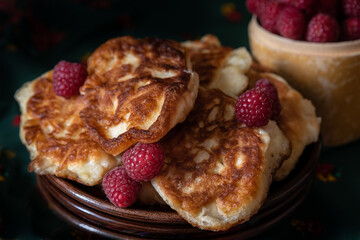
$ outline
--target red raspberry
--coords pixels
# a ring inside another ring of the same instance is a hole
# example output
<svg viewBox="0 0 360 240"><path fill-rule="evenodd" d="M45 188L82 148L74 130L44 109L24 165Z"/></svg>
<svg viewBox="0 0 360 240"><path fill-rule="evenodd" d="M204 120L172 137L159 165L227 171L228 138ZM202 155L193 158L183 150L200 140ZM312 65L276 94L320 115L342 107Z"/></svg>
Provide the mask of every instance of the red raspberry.
<svg viewBox="0 0 360 240"><path fill-rule="evenodd" d="M346 16L353 17L360 17L360 0L342 0L342 4L343 12Z"/></svg>
<svg viewBox="0 0 360 240"><path fill-rule="evenodd" d="M313 6L315 2L315 0L291 0L291 4L296 7L300 9L308 9L312 7L313 7Z"/></svg>
<svg viewBox="0 0 360 240"><path fill-rule="evenodd" d="M277 17L282 8L282 6L280 3L273 1L269 1L265 6L265 7L263 11L259 17L261 24L265 29L271 32L276 33L278 32L277 29L276 25Z"/></svg>
<svg viewBox="0 0 360 240"><path fill-rule="evenodd" d="M246 0L246 6L249 12L253 13L251 14L256 14L257 12L257 10L258 0Z"/></svg>
<svg viewBox="0 0 360 240"><path fill-rule="evenodd" d="M281 10L277 20L277 28L280 34L281 35L287 38L298 40L302 39L304 35L306 26L306 22L304 14L298 9L292 6L287 6L289 7L286 7Z"/></svg>
<svg viewBox="0 0 360 240"><path fill-rule="evenodd" d="M334 42L338 40L339 36L339 25L336 19L329 15L320 13L316 15L310 20L310 21L308 25L306 36L306 40L310 42Z"/></svg>
<svg viewBox="0 0 360 240"><path fill-rule="evenodd" d="M163 166L164 162L164 154L161 146L157 143L145 144L147 143L138 143L123 154L123 162L126 170L129 176L136 181L149 181L158 174L161 170Z"/></svg>
<svg viewBox="0 0 360 240"><path fill-rule="evenodd" d="M86 67L82 64L77 63L73 63L62 60L57 64L55 65L53 73L53 89L56 94L63 97L68 98L78 94L80 86L83 84L87 76L87 72Z"/></svg>
<svg viewBox="0 0 360 240"><path fill-rule="evenodd" d="M290 5L292 1L293 0L276 0L276 2L285 4Z"/></svg>
<svg viewBox="0 0 360 240"><path fill-rule="evenodd" d="M266 94L265 93L254 88L243 93L237 100L235 107L235 113L238 121L244 124L249 127L258 127L265 126L271 118L272 112L271 103Z"/></svg>
<svg viewBox="0 0 360 240"><path fill-rule="evenodd" d="M272 112L271 119L273 120L277 120L281 110L281 105L279 99L277 90L273 84L267 79L261 79L257 81L256 84L255 88L256 88L260 91L264 92L267 96L268 98L271 102L272 108Z"/></svg>
<svg viewBox="0 0 360 240"><path fill-rule="evenodd" d="M343 39L346 40L353 40L360 39L360 18L349 18L343 21L342 28Z"/></svg>
<svg viewBox="0 0 360 240"><path fill-rule="evenodd" d="M261 16L262 14L265 10L266 6L268 2L268 0L259 0L257 1L256 14L257 16Z"/></svg>
<svg viewBox="0 0 360 240"><path fill-rule="evenodd" d="M140 184L129 177L126 172L124 167L122 166L113 169L106 173L103 179L102 184L103 189L107 197L115 206L120 207L128 207L137 200L139 193L140 188Z"/></svg>

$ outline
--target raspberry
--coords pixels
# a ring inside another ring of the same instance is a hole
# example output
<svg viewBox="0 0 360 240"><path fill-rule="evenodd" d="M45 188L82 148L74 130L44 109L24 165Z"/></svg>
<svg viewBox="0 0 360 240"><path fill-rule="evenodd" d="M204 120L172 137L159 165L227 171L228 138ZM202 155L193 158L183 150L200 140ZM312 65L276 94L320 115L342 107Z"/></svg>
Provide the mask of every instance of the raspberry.
<svg viewBox="0 0 360 240"><path fill-rule="evenodd" d="M102 186L105 193L107 197L115 206L120 207L127 207L134 203L138 197L140 188L140 184L129 177L126 172L123 166L112 169L112 170L105 174L102 182Z"/></svg>
<svg viewBox="0 0 360 240"><path fill-rule="evenodd" d="M85 66L81 64L77 63L73 63L62 60L57 64L55 65L53 73L53 89L56 94L63 97L68 98L78 94L80 86L83 84L87 76L87 71Z"/></svg>
<svg viewBox="0 0 360 240"><path fill-rule="evenodd" d="M257 81L256 84L255 88L256 88L260 91L264 92L267 96L270 101L271 101L272 109L272 113L271 118L272 120L276 120L278 117L280 113L281 109L281 107L279 99L277 90L273 84L267 79L261 79Z"/></svg>
<svg viewBox="0 0 360 240"><path fill-rule="evenodd" d="M339 36L339 25L336 19L333 17L329 15L321 13L318 13L320 14L315 15L310 21L308 25L306 36L306 40L310 42L334 42L338 40Z"/></svg>
<svg viewBox="0 0 360 240"><path fill-rule="evenodd" d="M281 4L274 1L269 1L265 6L265 7L260 16L259 14L259 19L263 27L267 30L271 32L275 33L279 32L277 30L276 23L277 17L278 15L281 10L282 6Z"/></svg>
<svg viewBox="0 0 360 240"><path fill-rule="evenodd" d="M312 7L315 2L315 0L291 0L291 4L297 8L302 9L308 9Z"/></svg>
<svg viewBox="0 0 360 240"><path fill-rule="evenodd" d="M238 121L244 124L249 127L258 127L265 126L271 118L272 112L271 103L267 96L264 92L258 90L258 89L254 88L243 93L237 100L235 107L235 113Z"/></svg>
<svg viewBox="0 0 360 240"><path fill-rule="evenodd" d="M279 3L287 4L287 5L291 4L292 0L275 0Z"/></svg>
<svg viewBox="0 0 360 240"><path fill-rule="evenodd" d="M287 38L293 39L295 40L299 40L303 38L305 32L306 22L304 14L298 9L294 7L290 6L283 8L278 17L277 22L277 28L280 34L281 35Z"/></svg>
<svg viewBox="0 0 360 240"><path fill-rule="evenodd" d="M251 14L256 14L257 12L257 8L258 0L246 0L246 6L249 12L253 13Z"/></svg>
<svg viewBox="0 0 360 240"><path fill-rule="evenodd" d="M349 18L345 20L344 21L342 25L342 32L343 36L342 36L344 40L353 40L360 39L360 18Z"/></svg>
<svg viewBox="0 0 360 240"><path fill-rule="evenodd" d="M161 170L164 163L164 155L163 151L161 147L158 143L144 144L146 143L138 143L123 154L123 162L126 170L129 176L136 181L149 181L158 174Z"/></svg>
<svg viewBox="0 0 360 240"><path fill-rule="evenodd" d="M261 16L265 10L268 0L259 0L257 1L256 14L257 16Z"/></svg>
<svg viewBox="0 0 360 240"><path fill-rule="evenodd" d="M360 0L342 0L342 4L343 12L346 16L353 17L360 17Z"/></svg>

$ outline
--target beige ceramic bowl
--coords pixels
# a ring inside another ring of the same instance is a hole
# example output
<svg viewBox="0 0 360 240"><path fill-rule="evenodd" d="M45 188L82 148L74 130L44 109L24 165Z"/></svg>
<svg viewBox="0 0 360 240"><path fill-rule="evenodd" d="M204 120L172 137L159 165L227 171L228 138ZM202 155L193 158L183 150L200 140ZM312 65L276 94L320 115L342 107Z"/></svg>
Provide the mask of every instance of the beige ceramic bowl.
<svg viewBox="0 0 360 240"><path fill-rule="evenodd" d="M343 42L321 44L302 41L294 41L271 33L262 28L258 23L254 16L249 25L249 38L251 51L255 59L262 65L284 77L290 84L301 92L306 98L311 99L317 109L318 114L322 117L322 133L325 146L334 146L344 144L356 139L360 138L360 40Z"/></svg>

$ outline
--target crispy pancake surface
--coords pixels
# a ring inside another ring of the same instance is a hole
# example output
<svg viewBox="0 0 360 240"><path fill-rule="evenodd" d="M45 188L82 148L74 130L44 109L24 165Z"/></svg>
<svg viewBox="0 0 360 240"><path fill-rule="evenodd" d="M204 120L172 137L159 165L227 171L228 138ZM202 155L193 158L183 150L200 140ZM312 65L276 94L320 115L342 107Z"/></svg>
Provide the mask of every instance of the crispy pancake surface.
<svg viewBox="0 0 360 240"><path fill-rule="evenodd" d="M193 106L197 95L199 82L197 74L191 70L191 63L184 47L175 41L153 38L136 39L130 36L126 36L109 40L95 50L88 62L88 69L89 75L80 91L86 100L86 107L81 111L80 115L95 141L97 141L105 151L113 155L118 155L132 145L139 141L147 143L155 142L162 138L168 131L178 123L184 121Z"/></svg>
<svg viewBox="0 0 360 240"><path fill-rule="evenodd" d="M120 163L120 162L100 148L96 142L91 140L88 132L79 115L80 110L85 106L82 98L78 96L67 99L58 96L53 92L52 75L51 70L32 82L25 83L23 87L16 92L15 97L20 104L21 114L20 137L23 143L28 149L31 155L31 161L28 167L29 171L33 171L39 174L50 174L76 181L83 184L91 186L100 183L104 174L111 169Z"/></svg>
<svg viewBox="0 0 360 240"><path fill-rule="evenodd" d="M280 168L276 173L274 179L276 182L285 179L294 168L306 145L318 141L321 119L316 116L315 108L310 101L306 99L297 91L290 86L284 79L277 75L272 73L266 72L260 67L254 64L250 71L247 74L250 80L250 86L254 86L257 80L262 78L266 78L273 83L277 90L282 109L278 121L278 125L285 135L291 142L292 150L290 157L285 160Z"/></svg>
<svg viewBox="0 0 360 240"><path fill-rule="evenodd" d="M215 89L207 90L200 88L194 108L185 122L174 128L161 142L164 146L166 161L166 169L152 180L153 186L164 200L168 204L193 225L203 229L216 231L225 230L236 224L246 221L259 210L267 195L273 174L290 152L289 142L272 120L264 128L249 128L237 122L234 112L234 108L236 100Z"/></svg>
<svg viewBox="0 0 360 240"><path fill-rule="evenodd" d="M221 45L217 37L213 35L206 35L199 40L183 42L183 45L189 50L194 71L195 71L199 74L200 84L202 86L209 89L219 89L230 96L236 97L245 90L248 85L248 80L245 74L250 68L252 62L252 58L245 48L241 48L235 49Z"/></svg>
<svg viewBox="0 0 360 240"><path fill-rule="evenodd" d="M267 78L274 84L277 89L282 108L278 124L280 128L291 142L292 148L292 153L275 175L275 180L279 181L287 177L296 164L306 145L318 140L320 128L320 119L316 115L315 109L311 102L303 97L299 92L294 89L281 77L268 71L257 64L253 63L251 56L243 53L237 55L237 61L240 66L241 71L233 72L224 62L231 57L226 57L231 53L231 48L223 46L215 36L211 35L207 35L198 41L190 41L183 44L189 48L194 69L199 73L200 84L208 88L214 88L209 86L217 85L215 88L219 89L231 96L238 97L244 90L254 87L256 81L262 78ZM247 51L240 47L241 51ZM229 90L233 87L235 91ZM243 86L238 88L235 86ZM233 61L227 60L231 63Z"/></svg>

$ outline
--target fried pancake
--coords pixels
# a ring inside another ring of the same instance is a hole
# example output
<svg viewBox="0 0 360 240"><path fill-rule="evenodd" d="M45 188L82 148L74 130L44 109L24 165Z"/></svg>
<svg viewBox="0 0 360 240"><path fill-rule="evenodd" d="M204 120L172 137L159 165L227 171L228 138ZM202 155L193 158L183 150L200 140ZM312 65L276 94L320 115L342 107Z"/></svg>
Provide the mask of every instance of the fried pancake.
<svg viewBox="0 0 360 240"><path fill-rule="evenodd" d="M286 137L290 140L292 148L292 152L289 158L285 160L279 170L276 172L274 180L279 181L285 179L294 168L306 145L318 141L318 135L319 137L321 119L316 116L315 108L309 100L303 98L301 94L290 86L283 78L273 73L265 72L260 68L254 64L250 71L247 74L250 80L250 86L254 86L257 80L262 78L266 78L273 83L277 90L282 109L278 120L278 124L280 128L284 133Z"/></svg>
<svg viewBox="0 0 360 240"><path fill-rule="evenodd" d="M176 127L160 142L164 147L166 159L166 166L163 172L151 180L154 187L167 204L193 225L202 229L217 231L228 229L232 226L246 221L259 210L267 195L273 174L290 152L289 142L274 122L270 121L267 126L260 128L249 128L237 122L234 112L236 99L228 96L216 89L206 90L201 87L194 108L185 122Z"/></svg>
<svg viewBox="0 0 360 240"><path fill-rule="evenodd" d="M91 140L87 129L80 118L79 113L84 106L83 97L74 97L67 99L58 96L53 92L52 77L52 72L50 71L31 82L26 83L16 92L15 97L19 104L21 112L20 139L30 152L31 161L28 167L29 172L35 171L38 174L50 174L76 181L83 184L91 186L100 183L105 173L121 162L101 149L97 143Z"/></svg>
<svg viewBox="0 0 360 240"><path fill-rule="evenodd" d="M254 87L256 81L263 77L269 78L274 84L277 89L282 107L278 124L280 128L291 142L292 148L292 153L289 159L285 160L282 166L275 176L275 180L279 181L285 178L295 166L306 145L318 140L320 128L320 119L316 115L315 109L311 102L303 98L301 94L294 89L281 77L270 73L267 70L256 64L245 54L239 55L239 59L242 57L243 70L240 74L247 76L239 78L239 72L235 73L224 66L223 60L230 49L222 46L218 39L212 35L206 35L199 41L188 42L184 45L189 47L194 70L198 71L201 86L204 80L206 87L208 82L217 81L216 73L220 71L229 77L220 77L218 81L220 83L217 88L230 95L234 95L228 93L228 85L230 89L233 84L233 79L240 79L245 87L241 89L235 97L238 97L245 89ZM216 56L210 62L211 56Z"/></svg>
<svg viewBox="0 0 360 240"><path fill-rule="evenodd" d="M129 36L109 40L99 47L91 56L88 61L88 68L89 76L80 90L81 94L85 97L87 106L81 111L80 115L94 140L99 143L105 151L115 156L121 153L137 142L151 143L159 140L172 128L178 123L184 121L193 106L197 95L199 82L197 74L191 70L191 63L184 47L175 41L153 38L136 39Z"/></svg>
<svg viewBox="0 0 360 240"><path fill-rule="evenodd" d="M183 42L183 45L189 50L194 71L195 71L199 74L200 84L202 86L209 89L219 89L230 96L236 97L244 91L248 84L248 80L245 74L249 69L252 62L252 58L245 48L234 49L229 47L222 46L216 36L212 35L206 35L199 40Z"/></svg>

